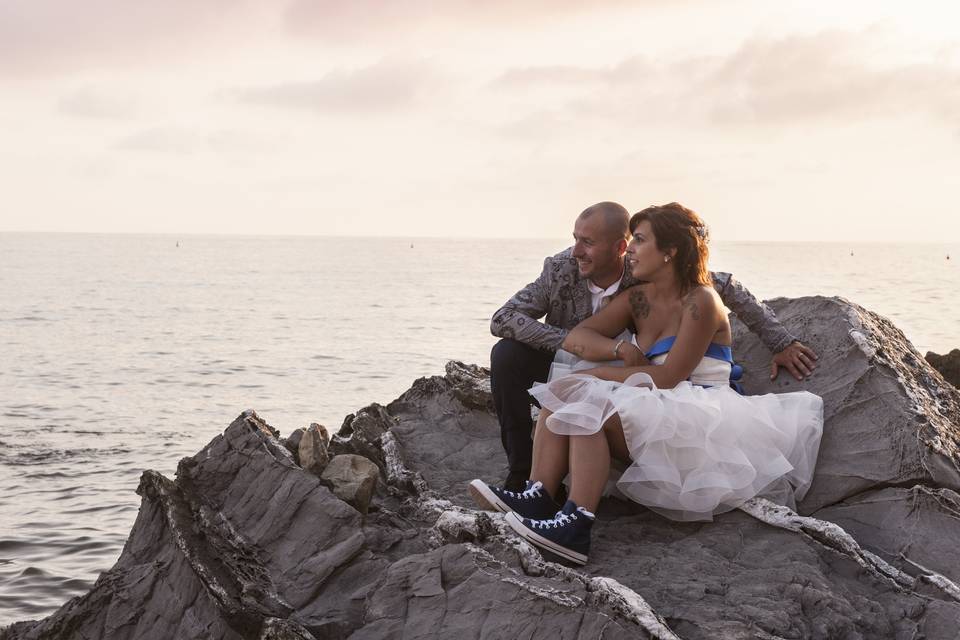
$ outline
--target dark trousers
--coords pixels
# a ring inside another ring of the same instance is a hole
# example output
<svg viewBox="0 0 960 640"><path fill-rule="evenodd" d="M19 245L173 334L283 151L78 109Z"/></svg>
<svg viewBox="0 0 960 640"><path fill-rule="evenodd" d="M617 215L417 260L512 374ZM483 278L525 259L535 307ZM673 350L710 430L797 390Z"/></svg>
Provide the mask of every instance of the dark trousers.
<svg viewBox="0 0 960 640"><path fill-rule="evenodd" d="M532 461L532 421L530 415L533 398L526 392L536 381L545 382L554 356L552 352L542 351L512 339L502 339L493 348L491 354L491 390L500 426L502 444L507 455L511 478L528 479Z"/></svg>

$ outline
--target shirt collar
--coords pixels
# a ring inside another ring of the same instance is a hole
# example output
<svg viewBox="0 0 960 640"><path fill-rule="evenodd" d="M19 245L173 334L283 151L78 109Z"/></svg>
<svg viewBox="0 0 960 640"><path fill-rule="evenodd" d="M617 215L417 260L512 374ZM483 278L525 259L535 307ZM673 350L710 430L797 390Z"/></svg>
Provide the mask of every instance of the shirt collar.
<svg viewBox="0 0 960 640"><path fill-rule="evenodd" d="M587 282L588 290L593 294L611 295L616 292L622 282L625 272L625 266L619 278L615 282L605 289L598 286L588 279Z"/></svg>

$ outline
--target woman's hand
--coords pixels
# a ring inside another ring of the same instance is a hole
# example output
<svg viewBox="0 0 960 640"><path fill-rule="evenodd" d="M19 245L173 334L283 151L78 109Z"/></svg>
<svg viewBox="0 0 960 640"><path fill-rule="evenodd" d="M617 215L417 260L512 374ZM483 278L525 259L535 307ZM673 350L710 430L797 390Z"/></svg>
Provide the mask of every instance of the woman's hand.
<svg viewBox="0 0 960 640"><path fill-rule="evenodd" d="M625 367L645 366L650 364L642 350L631 342L629 343L625 342L618 350L618 354L623 361Z"/></svg>

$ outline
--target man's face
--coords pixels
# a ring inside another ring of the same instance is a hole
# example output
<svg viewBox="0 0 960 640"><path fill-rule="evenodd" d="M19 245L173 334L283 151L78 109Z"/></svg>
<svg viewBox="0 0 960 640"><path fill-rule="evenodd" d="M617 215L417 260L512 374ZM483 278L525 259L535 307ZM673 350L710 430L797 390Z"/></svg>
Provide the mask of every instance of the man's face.
<svg viewBox="0 0 960 640"><path fill-rule="evenodd" d="M573 257L577 260L578 269L581 276L596 281L620 274L623 267L623 255L625 248L625 240L612 234L605 226L602 216L595 214L584 218L578 218L575 224L574 235Z"/></svg>

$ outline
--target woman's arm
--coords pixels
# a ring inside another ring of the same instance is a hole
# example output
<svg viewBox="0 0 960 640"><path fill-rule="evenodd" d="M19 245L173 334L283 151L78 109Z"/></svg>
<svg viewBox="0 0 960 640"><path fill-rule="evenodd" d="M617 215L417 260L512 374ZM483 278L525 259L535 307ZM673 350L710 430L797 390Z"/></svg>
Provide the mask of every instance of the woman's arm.
<svg viewBox="0 0 960 640"><path fill-rule="evenodd" d="M680 382L687 379L704 356L709 345L723 321L722 306L715 293L703 287L699 287L686 296L683 302L681 321L676 340L665 363L661 365L633 367L601 367L581 372L590 374L608 380L623 382L631 375L638 372L648 373L659 388L673 388Z"/></svg>
<svg viewBox="0 0 960 640"><path fill-rule="evenodd" d="M562 343L562 348L585 360L606 361L621 358L615 352L618 342L615 338L632 324L628 290L617 295L603 308L577 325L567 336ZM625 349L622 344L619 350Z"/></svg>

